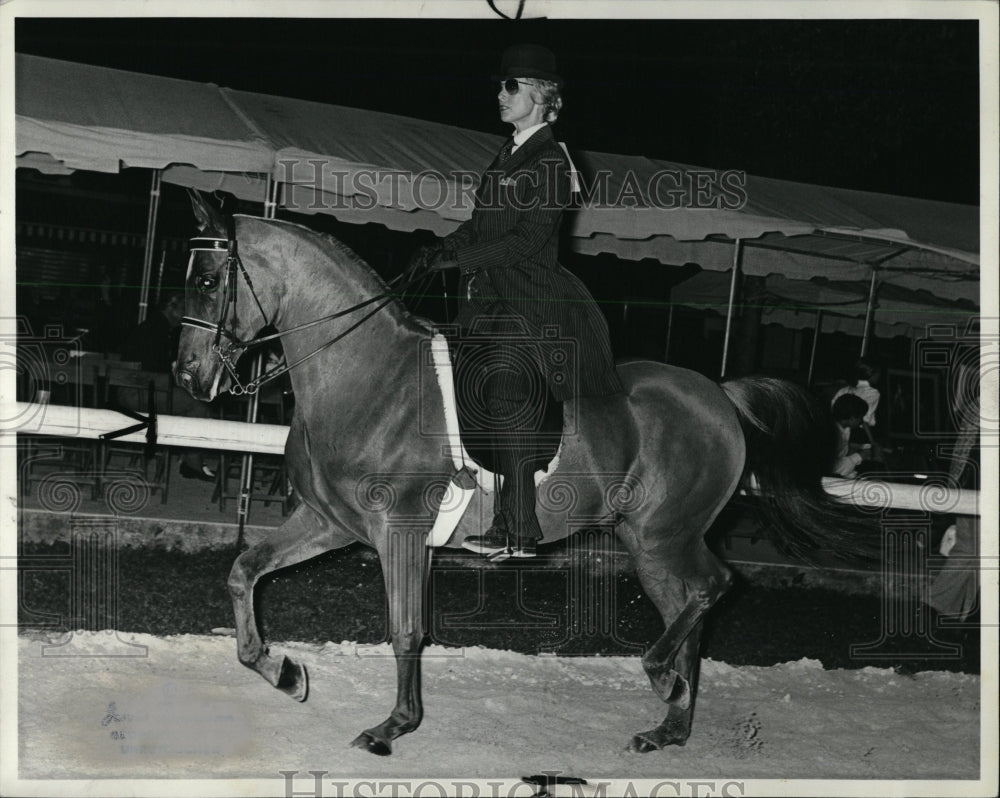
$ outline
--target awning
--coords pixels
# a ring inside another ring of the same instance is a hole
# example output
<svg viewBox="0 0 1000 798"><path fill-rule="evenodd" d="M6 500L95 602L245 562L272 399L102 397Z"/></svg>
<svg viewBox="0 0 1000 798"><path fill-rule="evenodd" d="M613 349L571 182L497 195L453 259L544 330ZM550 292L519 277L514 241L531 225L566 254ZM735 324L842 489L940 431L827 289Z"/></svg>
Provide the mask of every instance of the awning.
<svg viewBox="0 0 1000 798"><path fill-rule="evenodd" d="M263 201L268 174L280 184L279 204L302 213L328 213L347 223L378 223L399 231L429 230L443 236L470 215L474 180L493 158L501 136L387 114L17 54L16 96L18 166L62 174L74 169L114 171L131 165L162 169L165 181L208 190L222 189L245 199ZM571 150L585 189L585 205L569 219L569 246L585 255L607 253L624 260L654 259L669 266L695 262L706 271L732 269L735 240L742 241L741 271L752 275L867 282L876 268L879 282L979 306L979 208L775 180L639 157ZM678 207L668 207L676 192L689 192Z"/></svg>

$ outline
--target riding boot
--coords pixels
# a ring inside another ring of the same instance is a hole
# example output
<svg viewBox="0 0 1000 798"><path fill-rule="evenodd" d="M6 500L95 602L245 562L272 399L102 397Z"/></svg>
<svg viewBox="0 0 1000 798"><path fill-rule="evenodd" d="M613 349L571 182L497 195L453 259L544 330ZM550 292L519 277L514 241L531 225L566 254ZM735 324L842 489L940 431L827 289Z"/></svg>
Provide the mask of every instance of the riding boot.
<svg viewBox="0 0 1000 798"><path fill-rule="evenodd" d="M537 464L536 440L537 434L534 430L521 428L520 424L512 424L496 442L494 448L497 471L505 477L499 492L498 509L507 529L518 542L527 540L539 541L543 536L535 511L536 495L534 476ZM498 417L513 418L516 414L516 402L492 398L489 402L490 410Z"/></svg>

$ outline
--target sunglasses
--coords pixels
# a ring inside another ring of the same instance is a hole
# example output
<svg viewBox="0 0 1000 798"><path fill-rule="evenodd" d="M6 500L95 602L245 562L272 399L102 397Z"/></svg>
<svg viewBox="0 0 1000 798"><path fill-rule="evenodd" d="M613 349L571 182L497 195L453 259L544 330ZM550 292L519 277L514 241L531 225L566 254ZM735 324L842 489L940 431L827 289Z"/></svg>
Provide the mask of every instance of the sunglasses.
<svg viewBox="0 0 1000 798"><path fill-rule="evenodd" d="M534 84L512 78L508 78L500 81L501 90L505 91L509 95L514 95L518 93L520 89L520 85L531 86Z"/></svg>

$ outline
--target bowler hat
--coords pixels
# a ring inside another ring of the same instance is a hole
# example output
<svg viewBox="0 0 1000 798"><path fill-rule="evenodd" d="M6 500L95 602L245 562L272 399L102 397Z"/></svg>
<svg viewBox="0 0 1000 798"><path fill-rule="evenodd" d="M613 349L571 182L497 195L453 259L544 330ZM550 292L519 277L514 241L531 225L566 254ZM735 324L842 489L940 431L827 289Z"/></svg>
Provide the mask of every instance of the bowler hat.
<svg viewBox="0 0 1000 798"><path fill-rule="evenodd" d="M548 49L539 45L527 44L519 44L507 48L502 55L501 68L500 74L493 76L497 79L516 78L520 77L529 78L536 78L554 82L561 89L563 81L556 71L556 62L555 55Z"/></svg>

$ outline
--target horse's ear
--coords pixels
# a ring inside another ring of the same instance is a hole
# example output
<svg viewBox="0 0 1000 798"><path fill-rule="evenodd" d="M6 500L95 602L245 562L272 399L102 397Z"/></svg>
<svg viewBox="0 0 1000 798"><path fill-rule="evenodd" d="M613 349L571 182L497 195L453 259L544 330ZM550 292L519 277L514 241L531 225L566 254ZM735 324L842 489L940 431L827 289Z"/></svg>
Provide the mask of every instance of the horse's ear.
<svg viewBox="0 0 1000 798"><path fill-rule="evenodd" d="M225 229L225 224L221 214L206 201L200 192L194 189L189 189L189 194L195 216L198 222L198 230L203 233L213 233L217 235L224 235Z"/></svg>

